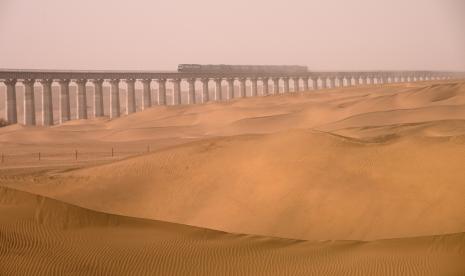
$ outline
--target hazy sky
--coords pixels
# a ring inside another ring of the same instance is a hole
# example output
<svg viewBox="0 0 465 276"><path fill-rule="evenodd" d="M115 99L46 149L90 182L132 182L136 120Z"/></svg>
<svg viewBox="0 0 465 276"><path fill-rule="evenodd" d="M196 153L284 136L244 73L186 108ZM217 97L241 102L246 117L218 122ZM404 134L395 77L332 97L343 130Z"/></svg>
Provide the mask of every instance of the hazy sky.
<svg viewBox="0 0 465 276"><path fill-rule="evenodd" d="M465 0L236 0L232 1L220 0L104 0L0 0L0 68L94 69L114 69L175 70L178 63L227 64L296 64L305 65L314 70L368 70L387 69L465 70Z"/></svg>

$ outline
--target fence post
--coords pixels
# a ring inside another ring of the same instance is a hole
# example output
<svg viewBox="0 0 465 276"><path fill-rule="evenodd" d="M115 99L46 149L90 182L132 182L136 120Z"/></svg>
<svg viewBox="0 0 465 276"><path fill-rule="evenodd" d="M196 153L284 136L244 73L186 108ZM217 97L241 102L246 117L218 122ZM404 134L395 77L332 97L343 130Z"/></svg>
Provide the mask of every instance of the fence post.
<svg viewBox="0 0 465 276"><path fill-rule="evenodd" d="M111 155L113 158L114 156L114 148L112 146Z"/></svg>
<svg viewBox="0 0 465 276"><path fill-rule="evenodd" d="M41 153L39 151L38 155L38 159L40 162L41 158Z"/></svg>
<svg viewBox="0 0 465 276"><path fill-rule="evenodd" d="M1 163L4 163L4 155L2 152L1 157Z"/></svg>
<svg viewBox="0 0 465 276"><path fill-rule="evenodd" d="M75 160L79 159L78 158L78 152L76 148L75 153Z"/></svg>

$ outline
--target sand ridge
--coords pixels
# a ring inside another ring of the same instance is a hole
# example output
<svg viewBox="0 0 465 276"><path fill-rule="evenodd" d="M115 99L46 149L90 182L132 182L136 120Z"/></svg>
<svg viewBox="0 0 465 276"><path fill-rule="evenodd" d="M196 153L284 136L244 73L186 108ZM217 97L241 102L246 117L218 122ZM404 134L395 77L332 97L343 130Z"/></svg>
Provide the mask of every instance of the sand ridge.
<svg viewBox="0 0 465 276"><path fill-rule="evenodd" d="M393 137L364 141L308 130L295 130L273 134L237 136L200 141L105 165L53 174L52 176L3 178L3 184L45 194L64 201L102 211L206 227L226 231L300 239L346 239L365 240L457 232L465 229L465 222L462 217L465 206L458 194L465 194L463 165L465 161L465 139L417 136ZM460 122L461 127L465 128L465 122Z"/></svg>

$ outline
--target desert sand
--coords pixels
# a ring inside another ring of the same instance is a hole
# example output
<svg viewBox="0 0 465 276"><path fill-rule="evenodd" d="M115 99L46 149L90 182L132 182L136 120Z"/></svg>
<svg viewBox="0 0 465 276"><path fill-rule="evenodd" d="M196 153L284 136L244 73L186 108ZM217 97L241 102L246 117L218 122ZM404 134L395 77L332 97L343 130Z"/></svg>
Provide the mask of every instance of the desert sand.
<svg viewBox="0 0 465 276"><path fill-rule="evenodd" d="M153 108L114 120L102 119L69 122L52 128L13 126L0 128L0 148L5 160L0 167L0 275L100 274L219 275L465 275L465 83L449 81L338 89L241 99L226 102Z"/></svg>

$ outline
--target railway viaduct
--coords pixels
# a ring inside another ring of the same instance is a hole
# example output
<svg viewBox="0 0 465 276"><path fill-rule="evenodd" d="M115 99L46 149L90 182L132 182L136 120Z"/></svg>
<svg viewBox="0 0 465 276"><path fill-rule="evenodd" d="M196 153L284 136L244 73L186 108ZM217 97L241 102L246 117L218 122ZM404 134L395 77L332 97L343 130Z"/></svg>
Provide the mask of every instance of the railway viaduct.
<svg viewBox="0 0 465 276"><path fill-rule="evenodd" d="M190 73L163 71L61 71L39 70L0 70L0 82L6 86L5 108L6 120L11 124L38 125L49 126L71 120L71 110L70 83L74 83L77 87L76 99L72 101L77 103L77 111L74 119L86 119L90 117L104 117L104 108L103 85L105 81L110 84L109 110L107 112L112 119L120 116L121 105L125 105L127 114L133 113L137 110L148 108L152 106L151 89L153 85L158 85L158 98L155 102L160 105L196 104L196 94L201 92L201 102L230 100L237 97L274 95L293 92L368 85L383 85L391 83L398 83L437 80L460 79L465 78L465 74L456 72L422 71L382 71L360 72L316 72L312 71L297 74L279 73ZM40 120L36 116L35 103L36 99L34 86L38 82L42 87L42 112ZM24 86L23 111L22 121L18 123L17 95L17 88L20 84ZM142 106L137 106L135 90L135 82L140 82L143 88L142 97ZM188 85L188 93L187 102L181 103L181 84L184 80ZM120 84L124 81L127 86L127 95L124 102L120 101ZM52 85L59 85L59 101L53 101ZM94 87L93 99L87 99L86 86L91 83ZM59 102L59 113L58 118L54 118L54 102ZM209 86L214 84L215 91L213 99L209 97ZM167 103L167 85L172 87L170 96L171 102ZM239 93L234 93L235 82L239 83ZM201 82L201 91L196 91L196 82ZM246 88L249 83L252 91L247 96ZM222 92L224 83L227 83L226 95ZM87 110L90 103L93 107L91 114ZM291 80L293 85L292 92L290 88Z"/></svg>

